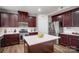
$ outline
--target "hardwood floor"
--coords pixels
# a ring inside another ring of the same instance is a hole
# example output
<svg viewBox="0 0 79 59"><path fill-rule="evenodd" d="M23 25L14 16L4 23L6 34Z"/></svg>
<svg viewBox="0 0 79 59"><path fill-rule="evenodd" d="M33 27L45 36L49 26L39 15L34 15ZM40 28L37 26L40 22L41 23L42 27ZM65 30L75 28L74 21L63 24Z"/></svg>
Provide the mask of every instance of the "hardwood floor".
<svg viewBox="0 0 79 59"><path fill-rule="evenodd" d="M21 41L20 44L10 46L6 47L3 48L3 53L24 53L24 43L25 42Z"/></svg>
<svg viewBox="0 0 79 59"><path fill-rule="evenodd" d="M79 52L75 50L67 47L65 47L61 45L54 45L54 53L77 53Z"/></svg>
<svg viewBox="0 0 79 59"><path fill-rule="evenodd" d="M3 53L24 53L24 44L18 44L20 45L16 45L5 47Z"/></svg>
<svg viewBox="0 0 79 59"><path fill-rule="evenodd" d="M21 43L16 45L5 47L3 49L3 53L24 53L24 43ZM66 47L59 45L54 45L54 53L76 53L78 52L74 50L67 47ZM26 53L28 51L26 48Z"/></svg>

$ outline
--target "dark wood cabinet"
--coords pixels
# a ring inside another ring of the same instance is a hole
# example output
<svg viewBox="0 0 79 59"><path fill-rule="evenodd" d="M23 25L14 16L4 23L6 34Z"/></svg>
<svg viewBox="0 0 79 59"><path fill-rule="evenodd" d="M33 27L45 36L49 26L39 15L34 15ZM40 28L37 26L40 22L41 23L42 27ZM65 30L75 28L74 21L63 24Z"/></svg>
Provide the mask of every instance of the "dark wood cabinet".
<svg viewBox="0 0 79 59"><path fill-rule="evenodd" d="M63 34L60 35L61 37L59 41L60 44L65 46L69 46L70 45L69 40L67 35Z"/></svg>
<svg viewBox="0 0 79 59"><path fill-rule="evenodd" d="M6 34L8 35L4 35L4 39L2 40L3 44L1 44L2 47L11 46L12 45L19 44L19 34Z"/></svg>
<svg viewBox="0 0 79 59"><path fill-rule="evenodd" d="M37 35L39 33L37 32L31 32L33 33L29 33L29 35Z"/></svg>
<svg viewBox="0 0 79 59"><path fill-rule="evenodd" d="M78 8L68 11L62 13L54 16L52 16L52 22L55 21L62 21L63 28L64 27L79 27L79 8Z"/></svg>
<svg viewBox="0 0 79 59"><path fill-rule="evenodd" d="M24 43L24 52L26 53L28 51L28 53L50 53L54 52L54 41L53 40L51 41L47 41L45 42L32 45L29 45L25 40ZM25 45L28 44L27 46ZM26 50L27 47L27 51Z"/></svg>
<svg viewBox="0 0 79 59"><path fill-rule="evenodd" d="M63 14L60 14L57 16L57 20L62 22L63 20Z"/></svg>
<svg viewBox="0 0 79 59"><path fill-rule="evenodd" d="M52 22L57 21L57 16L52 16Z"/></svg>
<svg viewBox="0 0 79 59"><path fill-rule="evenodd" d="M0 27L18 27L18 14L6 13L0 13Z"/></svg>
<svg viewBox="0 0 79 59"><path fill-rule="evenodd" d="M78 48L79 50L79 36L70 35L62 34L60 35L61 39L59 39L59 44L60 44L64 46L70 46L72 48Z"/></svg>
<svg viewBox="0 0 79 59"><path fill-rule="evenodd" d="M36 17L29 17L28 22L28 27L36 27Z"/></svg>
<svg viewBox="0 0 79 59"><path fill-rule="evenodd" d="M65 27L71 27L73 23L72 22L72 12L70 11L66 12L55 16L52 16L52 23L54 21L58 21L62 22L62 26Z"/></svg>
<svg viewBox="0 0 79 59"><path fill-rule="evenodd" d="M18 27L18 15L16 14L11 14L10 17L10 24L9 22L10 26L11 27Z"/></svg>
<svg viewBox="0 0 79 59"><path fill-rule="evenodd" d="M78 41L79 37L77 36L75 36L69 35L70 45L72 48L76 48L79 47L78 45L79 43L79 39Z"/></svg>
<svg viewBox="0 0 79 59"><path fill-rule="evenodd" d="M32 16L29 16L27 12L18 11L19 13L19 22L27 22L28 23L28 27L36 27L36 17Z"/></svg>
<svg viewBox="0 0 79 59"><path fill-rule="evenodd" d="M72 12L70 11L63 13L63 27L71 27L73 23L72 22Z"/></svg>
<svg viewBox="0 0 79 59"><path fill-rule="evenodd" d="M1 13L1 20L0 18L1 22L1 27L9 27L9 20L10 22L9 14L5 13Z"/></svg>
<svg viewBox="0 0 79 59"><path fill-rule="evenodd" d="M28 22L28 15L29 17L28 12L18 11L19 15L19 22Z"/></svg>
<svg viewBox="0 0 79 59"><path fill-rule="evenodd" d="M72 16L73 19L73 27L79 27L79 9L76 10L75 9L72 13L73 18Z"/></svg>

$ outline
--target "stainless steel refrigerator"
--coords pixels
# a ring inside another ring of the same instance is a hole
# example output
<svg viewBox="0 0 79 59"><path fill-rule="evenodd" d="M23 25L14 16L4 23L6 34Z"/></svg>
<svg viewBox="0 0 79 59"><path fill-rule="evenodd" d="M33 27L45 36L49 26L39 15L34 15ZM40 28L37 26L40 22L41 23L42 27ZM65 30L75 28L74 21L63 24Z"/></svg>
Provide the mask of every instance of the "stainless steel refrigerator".
<svg viewBox="0 0 79 59"><path fill-rule="evenodd" d="M53 22L49 22L49 34L52 35L59 36L59 32L60 34L63 30L62 27L62 23L59 21L55 21ZM58 40L57 39L56 43L59 44Z"/></svg>

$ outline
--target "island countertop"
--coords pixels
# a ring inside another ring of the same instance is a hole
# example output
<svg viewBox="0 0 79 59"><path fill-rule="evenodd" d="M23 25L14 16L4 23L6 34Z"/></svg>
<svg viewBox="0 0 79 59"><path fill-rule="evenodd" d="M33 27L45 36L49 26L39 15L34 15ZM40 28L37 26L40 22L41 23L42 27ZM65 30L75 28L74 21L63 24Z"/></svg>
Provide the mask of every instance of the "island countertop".
<svg viewBox="0 0 79 59"><path fill-rule="evenodd" d="M29 45L29 46L41 43L53 40L60 38L61 37L51 35L45 34L44 33L44 37L40 38L36 35L30 36L23 36L23 38Z"/></svg>

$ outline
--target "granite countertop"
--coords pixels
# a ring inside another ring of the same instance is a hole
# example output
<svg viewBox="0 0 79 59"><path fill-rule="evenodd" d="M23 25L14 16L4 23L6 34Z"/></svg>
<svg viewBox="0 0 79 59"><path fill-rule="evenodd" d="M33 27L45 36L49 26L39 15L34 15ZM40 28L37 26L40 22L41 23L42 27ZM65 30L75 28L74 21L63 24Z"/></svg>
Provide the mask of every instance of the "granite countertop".
<svg viewBox="0 0 79 59"><path fill-rule="evenodd" d="M64 34L76 36L79 36L78 34L66 33L61 33L59 34Z"/></svg>
<svg viewBox="0 0 79 59"><path fill-rule="evenodd" d="M5 34L2 33L0 33L0 37L1 37Z"/></svg>
<svg viewBox="0 0 79 59"><path fill-rule="evenodd" d="M55 40L61 37L49 35L48 34L44 34L44 37L42 38L38 38L38 36L37 35L29 36L23 36L23 38L29 45L29 46L40 43L48 41Z"/></svg>
<svg viewBox="0 0 79 59"><path fill-rule="evenodd" d="M18 32L16 33L0 33L0 37L4 36L2 35L14 34L20 34Z"/></svg>
<svg viewBox="0 0 79 59"><path fill-rule="evenodd" d="M19 32L11 32L9 33L0 33L0 37L4 35L13 34L19 34ZM28 32L31 33L36 33L38 31L34 32Z"/></svg>

